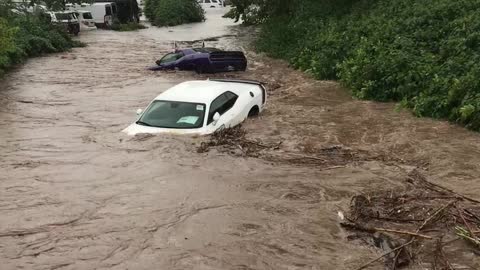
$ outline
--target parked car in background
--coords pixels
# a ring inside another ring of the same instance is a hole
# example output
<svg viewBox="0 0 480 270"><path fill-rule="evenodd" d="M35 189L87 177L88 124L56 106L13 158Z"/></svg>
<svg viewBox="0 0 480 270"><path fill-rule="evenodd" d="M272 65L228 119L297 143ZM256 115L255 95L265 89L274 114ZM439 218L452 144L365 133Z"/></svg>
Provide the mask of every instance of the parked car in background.
<svg viewBox="0 0 480 270"><path fill-rule="evenodd" d="M78 19L79 20L80 28L81 31L95 30L98 28L95 26L95 22L92 15L90 11L86 11L78 10L74 12Z"/></svg>
<svg viewBox="0 0 480 270"><path fill-rule="evenodd" d="M152 70L171 70L175 69L182 70L194 70L198 73L212 73L230 71L245 71L247 67L247 60L243 52L239 51L225 51L214 48L190 48L186 49L177 49L172 53L167 54L155 63L158 65L149 69Z"/></svg>
<svg viewBox="0 0 480 270"><path fill-rule="evenodd" d="M46 12L45 14L49 16L52 22L52 23L64 26L67 30L70 33L74 35L78 35L80 31L80 27L78 19L74 13L69 11L60 11L56 12Z"/></svg>
<svg viewBox="0 0 480 270"><path fill-rule="evenodd" d="M207 80L205 81L188 81L177 85L167 90L155 98L147 107L144 112L140 109L137 110L138 120L122 131L130 135L149 133L153 134L160 133L193 134L210 134L221 129L233 127L239 124L249 117L257 116L264 108L267 96L266 89L260 82L241 80Z"/></svg>
<svg viewBox="0 0 480 270"><path fill-rule="evenodd" d="M115 10L115 15L119 22L122 23L137 22L137 24L140 20L140 9L137 0L93 0L93 2L98 3L106 3L111 2L115 4L116 12Z"/></svg>
<svg viewBox="0 0 480 270"><path fill-rule="evenodd" d="M198 0L198 2L202 7L202 8L206 9L211 8L220 8L224 6L223 3L223 1L217 0Z"/></svg>
<svg viewBox="0 0 480 270"><path fill-rule="evenodd" d="M30 13L43 12L49 12L50 10L44 5L37 4L31 5L29 5L29 2L16 2L16 7L23 11L25 10Z"/></svg>
<svg viewBox="0 0 480 270"><path fill-rule="evenodd" d="M91 14L94 21L96 27L101 28L109 28L113 23L117 13L117 8L115 3L96 3L90 4L86 3L78 4L67 4L66 9L70 11L75 11L75 12L80 10L85 11L89 11Z"/></svg>

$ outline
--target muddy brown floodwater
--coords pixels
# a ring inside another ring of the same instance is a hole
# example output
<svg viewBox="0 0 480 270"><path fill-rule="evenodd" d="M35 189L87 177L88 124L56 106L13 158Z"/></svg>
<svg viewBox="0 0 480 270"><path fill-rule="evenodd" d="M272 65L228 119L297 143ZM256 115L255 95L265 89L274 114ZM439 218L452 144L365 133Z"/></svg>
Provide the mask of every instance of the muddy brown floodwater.
<svg viewBox="0 0 480 270"><path fill-rule="evenodd" d="M286 269L353 269L378 256L380 251L346 239L347 233L340 228L337 212L348 209L350 197L373 189L394 189L401 186L408 172L418 167L432 181L474 198L480 199L480 135L445 122L414 118L406 111L396 112L394 104L353 100L336 82L317 81L289 68L285 63L255 54L247 45L254 31L237 26L222 18L219 11L209 12L207 23L160 29L152 28L136 32L95 31L81 34L80 38L88 47L32 59L7 75L0 84L0 269ZM207 77L185 72L155 73L143 69L171 48L172 41L190 41L209 37L221 37L206 44L225 48L246 50L250 61L248 72L216 75L263 80L268 84L270 96L267 111L261 116L244 124L248 139L271 143L282 142L279 149L271 151L270 158L256 158L215 149L197 154L197 148L206 137L145 136L129 137L119 132L134 120L136 109L144 106L160 92L182 81ZM458 264L480 269L479 257L467 252ZM323 159L334 158L330 163L303 162L304 157L326 150ZM371 158L341 158L352 154L332 155L329 149L347 149ZM382 263L372 265L372 269L383 269Z"/></svg>

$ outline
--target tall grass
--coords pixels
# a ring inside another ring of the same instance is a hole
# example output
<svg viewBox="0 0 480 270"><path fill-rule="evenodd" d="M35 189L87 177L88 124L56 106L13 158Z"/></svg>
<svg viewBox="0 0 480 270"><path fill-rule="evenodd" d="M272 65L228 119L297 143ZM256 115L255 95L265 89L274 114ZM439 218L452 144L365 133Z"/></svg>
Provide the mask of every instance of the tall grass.
<svg viewBox="0 0 480 270"><path fill-rule="evenodd" d="M69 49L73 47L83 45L78 42L72 40L65 29L51 24L49 20L38 15L29 14L25 15L12 14L4 10L0 19L0 75L3 75L10 67L23 61L29 57L37 56L46 53L61 52Z"/></svg>
<svg viewBox="0 0 480 270"><path fill-rule="evenodd" d="M158 26L172 26L186 23L199 22L205 20L204 12L202 8L196 0L146 0L145 5L145 14L152 24Z"/></svg>
<svg viewBox="0 0 480 270"><path fill-rule="evenodd" d="M325 0L320 1L304 0L296 2L294 11L286 13L272 14L263 26L263 30L257 44L258 49L266 52L272 56L287 59L295 67L311 74L319 79L336 79L349 88L355 97L383 101L399 101L404 106L410 108L417 115L451 120L475 130L480 130L480 26L480 1L476 0L341 0L337 1Z"/></svg>

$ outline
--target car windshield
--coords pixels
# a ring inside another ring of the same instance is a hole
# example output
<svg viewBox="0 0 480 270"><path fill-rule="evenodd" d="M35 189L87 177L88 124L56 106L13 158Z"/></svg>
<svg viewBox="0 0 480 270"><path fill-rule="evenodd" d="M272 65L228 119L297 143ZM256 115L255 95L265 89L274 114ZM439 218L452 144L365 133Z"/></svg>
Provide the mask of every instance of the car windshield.
<svg viewBox="0 0 480 270"><path fill-rule="evenodd" d="M57 20L69 20L73 19L73 16L69 13L55 13L55 18L56 16Z"/></svg>
<svg viewBox="0 0 480 270"><path fill-rule="evenodd" d="M93 19L92 14L89 12L84 12L83 14L83 18L86 19Z"/></svg>
<svg viewBox="0 0 480 270"><path fill-rule="evenodd" d="M170 53L166 55L160 60L160 64L164 64L173 62L183 57L183 53Z"/></svg>
<svg viewBox="0 0 480 270"><path fill-rule="evenodd" d="M152 103L141 117L136 123L142 125L163 128L169 128L188 129L199 128L203 126L205 111L205 104L170 101L163 101L157 100Z"/></svg>

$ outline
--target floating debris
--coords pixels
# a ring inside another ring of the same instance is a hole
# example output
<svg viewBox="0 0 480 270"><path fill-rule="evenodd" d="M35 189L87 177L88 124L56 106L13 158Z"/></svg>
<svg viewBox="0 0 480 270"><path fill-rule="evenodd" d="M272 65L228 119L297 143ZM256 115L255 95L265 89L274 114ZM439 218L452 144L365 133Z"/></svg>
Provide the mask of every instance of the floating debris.
<svg viewBox="0 0 480 270"><path fill-rule="evenodd" d="M414 262L431 266L432 269L453 269L453 264L463 267L470 267L462 261L458 261L455 255L450 256L444 249L459 250L474 253L480 251L480 201L462 195L429 181L417 170L413 170L408 176L406 185L404 189L376 191L370 194L356 196L352 198L350 212L346 217L346 221L341 223L342 227L356 233L349 238L363 240L383 249L386 253L362 266L356 269L364 269L383 258L388 269L396 269L409 265ZM472 245L466 245L457 239L463 239Z"/></svg>

